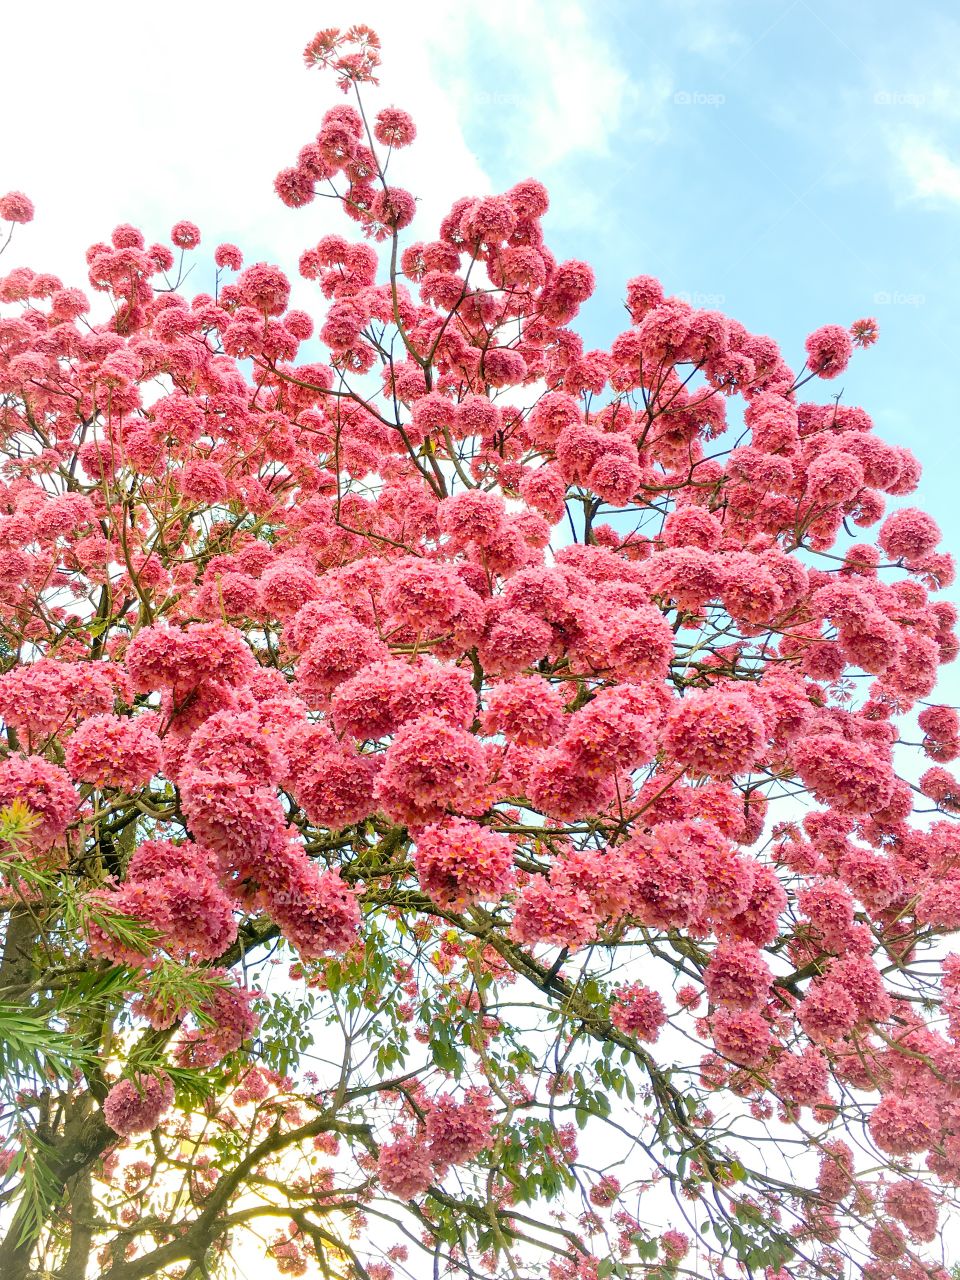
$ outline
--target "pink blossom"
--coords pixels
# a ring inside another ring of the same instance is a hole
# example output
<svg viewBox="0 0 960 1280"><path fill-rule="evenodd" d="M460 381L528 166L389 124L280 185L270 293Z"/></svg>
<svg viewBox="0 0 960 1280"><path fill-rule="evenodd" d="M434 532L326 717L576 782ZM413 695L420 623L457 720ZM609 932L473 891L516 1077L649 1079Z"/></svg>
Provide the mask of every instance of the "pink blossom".
<svg viewBox="0 0 960 1280"><path fill-rule="evenodd" d="M933 551L940 541L941 533L936 523L929 515L915 508L905 508L894 512L884 520L879 532L878 543L891 559L918 560Z"/></svg>
<svg viewBox="0 0 960 1280"><path fill-rule="evenodd" d="M818 799L845 812L856 814L882 809L892 795L894 779L889 766L879 752L869 744L850 742L833 734L807 738L792 748L794 764L800 777Z"/></svg>
<svg viewBox="0 0 960 1280"><path fill-rule="evenodd" d="M184 249L194 249L199 245L201 237L199 229L194 223L187 221L178 221L171 230L171 240L178 247Z"/></svg>
<svg viewBox="0 0 960 1280"><path fill-rule="evenodd" d="M217 267L236 271L242 267L243 257L241 251L234 245L230 243L225 243L217 246L214 255L214 260Z"/></svg>
<svg viewBox="0 0 960 1280"><path fill-rule="evenodd" d="M598 913L587 892L551 878L536 877L524 887L518 898L510 931L512 938L522 943L531 944L543 943L575 950L594 939L597 930Z"/></svg>
<svg viewBox="0 0 960 1280"><path fill-rule="evenodd" d="M760 1008L766 1001L773 976L759 949L744 942L733 943L720 943L713 952L704 975L704 982L711 1004L738 1009Z"/></svg>
<svg viewBox="0 0 960 1280"><path fill-rule="evenodd" d="M658 823L650 837L635 836L623 846L623 852L633 869L635 881L632 909L644 923L656 928L684 927L701 909L705 902L706 890L697 863L696 826L692 823L680 821Z"/></svg>
<svg viewBox="0 0 960 1280"><path fill-rule="evenodd" d="M828 1078L827 1062L822 1053L815 1045L807 1046L800 1054L785 1054L778 1059L772 1074L772 1082L779 1096L789 1101L804 1105L810 1105L824 1095Z"/></svg>
<svg viewBox="0 0 960 1280"><path fill-rule="evenodd" d="M906 1240L902 1231L894 1223L885 1221L877 1224L871 1231L868 1239L870 1248L874 1257L885 1262L891 1262L901 1257L906 1248ZM864 1274L868 1273L865 1267Z"/></svg>
<svg viewBox="0 0 960 1280"><path fill-rule="evenodd" d="M173 1104L174 1090L170 1078L164 1074L158 1075L137 1073L131 1078L121 1080L111 1088L104 1102L104 1117L112 1129L123 1137L151 1131Z"/></svg>
<svg viewBox="0 0 960 1280"><path fill-rule="evenodd" d="M633 769L653 758L658 746L660 709L654 696L642 686L623 684L615 688L601 689L585 707L569 718L562 748L585 773L606 772L619 768Z"/></svg>
<svg viewBox="0 0 960 1280"><path fill-rule="evenodd" d="M773 1043L769 1026L759 1012L753 1009L739 1010L721 1008L716 1011L711 1020L711 1027L714 1043L719 1053L739 1065L758 1068L765 1060Z"/></svg>
<svg viewBox="0 0 960 1280"><path fill-rule="evenodd" d="M223 471L214 463L205 459L191 459L178 474L179 487L185 498L197 502L212 505L225 501L229 493L229 485Z"/></svg>
<svg viewBox="0 0 960 1280"><path fill-rule="evenodd" d="M203 1029L184 1031L176 1048L176 1055L179 1065L196 1067L202 1069L215 1065L227 1054L236 1051L258 1028L259 1020L252 1006L256 992L236 986L232 981L213 988L210 997L202 1002L199 1010L211 1023ZM211 969L207 973L224 981L228 974L222 969Z"/></svg>
<svg viewBox="0 0 960 1280"><path fill-rule="evenodd" d="M489 546L503 531L506 524L506 510L503 498L474 489L449 498L440 504L437 515L439 527L459 546L474 542L480 546Z"/></svg>
<svg viewBox="0 0 960 1280"><path fill-rule="evenodd" d="M381 109L374 122L374 136L381 144L395 148L405 147L413 142L416 136L416 130L413 120L407 112L394 107Z"/></svg>
<svg viewBox="0 0 960 1280"><path fill-rule="evenodd" d="M879 1149L896 1156L911 1154L928 1149L936 1139L937 1129L935 1114L930 1101L925 1098L900 1096L892 1093L882 1098L873 1110L868 1121L868 1129Z"/></svg>
<svg viewBox="0 0 960 1280"><path fill-rule="evenodd" d="M616 776L612 773L589 774L582 770L575 755L560 746L542 752L530 771L527 790L530 799L536 808L559 821L571 821L600 814L614 801L617 793Z"/></svg>
<svg viewBox="0 0 960 1280"><path fill-rule="evenodd" d="M844 1036L857 1024L858 1012L854 1000L840 983L825 977L812 983L803 1000L798 1017L801 1026L808 1036L817 1043L825 1045Z"/></svg>
<svg viewBox="0 0 960 1280"><path fill-rule="evenodd" d="M849 362L853 350L853 346L849 333L839 325L825 325L811 333L807 338L805 344L808 358L807 362L811 372L825 378L833 378L843 372Z"/></svg>
<svg viewBox="0 0 960 1280"><path fill-rule="evenodd" d="M745 771L757 761L762 751L765 737L763 719L744 695L733 692L713 691L687 698L671 713L667 723L665 746L671 757L694 773L727 776Z"/></svg>
<svg viewBox="0 0 960 1280"><path fill-rule="evenodd" d="M28 846L41 852L60 842L76 812L79 799L66 772L57 766L38 756L12 755L0 762L0 807L8 806L15 800L25 804L33 816L34 822L23 842Z"/></svg>
<svg viewBox="0 0 960 1280"><path fill-rule="evenodd" d="M162 745L151 717L123 718L112 715L98 715L85 720L69 739L66 751L66 768L76 779L101 787L109 786L135 790L147 784L159 770L162 756Z"/></svg>
<svg viewBox="0 0 960 1280"><path fill-rule="evenodd" d="M223 772L195 768L181 777L180 788L185 812L194 835L201 843L220 856L225 867L232 868L249 859L258 859L281 834L284 826L282 809L275 794L243 772Z"/></svg>
<svg viewBox="0 0 960 1280"><path fill-rule="evenodd" d="M317 752L307 767L298 769L291 783L291 789L310 820L316 826L335 830L361 822L372 815L377 808L374 796L377 762L369 756L331 746Z"/></svg>
<svg viewBox="0 0 960 1280"><path fill-rule="evenodd" d="M396 821L417 825L435 820L442 816L447 806L465 813L473 810L486 779L485 759L479 742L471 735L450 725L440 717L428 715L403 726L397 733L387 752L375 786L375 794L386 812Z"/></svg>
<svg viewBox="0 0 960 1280"><path fill-rule="evenodd" d="M874 318L864 318L854 322L850 330L854 344L860 347L866 347L876 342L879 335L879 324Z"/></svg>
<svg viewBox="0 0 960 1280"><path fill-rule="evenodd" d="M403 1200L415 1199L430 1187L434 1179L430 1153L427 1147L408 1134L403 1134L393 1142L381 1146L377 1162L377 1170L383 1190Z"/></svg>
<svg viewBox="0 0 960 1280"><path fill-rule="evenodd" d="M253 781L265 784L274 783L283 775L286 761L278 742L264 728L255 712L228 709L212 714L191 736L186 762L190 769L240 773Z"/></svg>
<svg viewBox="0 0 960 1280"><path fill-rule="evenodd" d="M112 908L144 923L160 933L162 946L174 956L202 961L218 959L236 938L237 930L233 903L212 876L208 867L187 866L170 868L144 882L131 879L107 900ZM97 937L96 950L103 954L111 954L111 944L108 938ZM117 964L125 962L122 948L114 953Z"/></svg>
<svg viewBox="0 0 960 1280"><path fill-rule="evenodd" d="M487 697L487 707L481 717L481 725L485 733L501 732L511 741L521 746L548 746L558 738L564 725L564 705L561 696L549 682L538 676L519 676L511 680L495 684Z"/></svg>
<svg viewBox="0 0 960 1280"><path fill-rule="evenodd" d="M936 1234L939 1216L935 1200L929 1188L922 1182L916 1179L905 1179L889 1184L884 1195L884 1208L907 1228L913 1238L922 1241L932 1241Z"/></svg>
<svg viewBox="0 0 960 1280"><path fill-rule="evenodd" d="M670 1263L676 1263L683 1259L689 1251L690 1245L689 1239L686 1234L677 1230L672 1229L664 1232L660 1238L660 1244L666 1259Z"/></svg>
<svg viewBox="0 0 960 1280"><path fill-rule="evenodd" d="M423 888L438 903L458 909L474 901L496 901L509 891L514 882L513 859L514 846L506 836L462 818L452 818L442 823L429 825L417 834L413 860Z"/></svg>
<svg viewBox="0 0 960 1280"><path fill-rule="evenodd" d="M83 716L112 710L116 693L116 687L111 668L105 663L81 663L59 662L43 656L33 663L15 667L0 676L0 714L7 723L12 724L32 738L38 740Z"/></svg>
<svg viewBox="0 0 960 1280"><path fill-rule="evenodd" d="M387 232L394 232L409 225L416 213L416 201L411 193L401 188L389 187L377 192L371 203L370 210L371 221L381 224Z"/></svg>
<svg viewBox="0 0 960 1280"><path fill-rule="evenodd" d="M386 645L360 624L346 619L321 628L304 653L297 668L297 685L300 696L312 705L320 705L340 683L371 663L388 658L389 652Z"/></svg>
<svg viewBox="0 0 960 1280"><path fill-rule="evenodd" d="M817 1179L817 1189L823 1198L834 1203L839 1203L848 1195L853 1186L854 1161L853 1153L847 1144L839 1140L830 1140L823 1144Z"/></svg>
<svg viewBox="0 0 960 1280"><path fill-rule="evenodd" d="M599 1207L606 1207L616 1202L621 1190L621 1184L617 1178L612 1175L602 1175L590 1189L589 1196L591 1203Z"/></svg>
<svg viewBox="0 0 960 1280"><path fill-rule="evenodd" d="M429 1148L430 1158L434 1165L440 1167L465 1163L491 1146L494 1140L492 1107L489 1092L481 1089L468 1089L462 1103L458 1103L449 1093L442 1093L429 1103L426 1112L425 1135Z"/></svg>
<svg viewBox="0 0 960 1280"><path fill-rule="evenodd" d="M33 203L24 193L17 191L11 191L0 197L0 220L15 223L26 223L33 220L35 210Z"/></svg>
<svg viewBox="0 0 960 1280"><path fill-rule="evenodd" d="M611 1020L615 1026L644 1042L654 1042L658 1039L661 1028L668 1021L663 1002L658 993L637 982L617 990L611 1010Z"/></svg>
<svg viewBox="0 0 960 1280"><path fill-rule="evenodd" d="M238 278L235 286L244 304L267 316L276 316L282 314L286 307L290 290L289 281L279 268L263 263L258 263L245 269Z"/></svg>
<svg viewBox="0 0 960 1280"><path fill-rule="evenodd" d="M304 959L315 959L327 953L343 953L355 942L360 922L360 911L355 892L335 871L320 870L297 850L289 849L287 863L268 890L269 911Z"/></svg>
<svg viewBox="0 0 960 1280"><path fill-rule="evenodd" d="M248 647L238 632L217 623L200 623L181 631L160 625L149 626L139 631L128 646L125 657L127 670L136 690L145 692L160 687L169 687L180 697L205 681L241 686L250 679L256 665Z"/></svg>

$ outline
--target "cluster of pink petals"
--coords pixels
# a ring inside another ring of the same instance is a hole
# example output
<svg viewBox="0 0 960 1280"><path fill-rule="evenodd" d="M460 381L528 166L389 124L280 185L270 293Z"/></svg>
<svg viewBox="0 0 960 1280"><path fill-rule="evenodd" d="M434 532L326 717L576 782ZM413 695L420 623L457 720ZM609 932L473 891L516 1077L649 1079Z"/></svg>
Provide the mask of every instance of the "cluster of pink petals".
<svg viewBox="0 0 960 1280"><path fill-rule="evenodd" d="M383 1191L402 1200L412 1200L424 1192L434 1183L434 1170L429 1150L418 1138L410 1134L401 1134L392 1142L381 1146L377 1162L377 1172Z"/></svg>
<svg viewBox="0 0 960 1280"><path fill-rule="evenodd" d="M444 1177L450 1165L462 1164L474 1159L491 1146L494 1140L494 1116L489 1089L469 1087L460 1102L449 1092L442 1092L432 1099L423 1101L423 1125L417 1133L410 1133L398 1128L394 1131L393 1141L380 1147L376 1168L380 1183L384 1191L403 1200L415 1199Z"/></svg>
<svg viewBox="0 0 960 1280"><path fill-rule="evenodd" d="M665 737L665 746L671 757L694 774L729 776L748 770L759 758L763 750L765 737L763 717L744 692L718 692L690 697L677 706L670 716Z"/></svg>
<svg viewBox="0 0 960 1280"><path fill-rule="evenodd" d="M493 1114L489 1090L474 1088L466 1091L463 1101L459 1103L450 1093L441 1093L428 1104L424 1132L431 1159L438 1172L448 1165L462 1164L474 1158L492 1145L494 1139L493 1128Z"/></svg>
<svg viewBox="0 0 960 1280"><path fill-rule="evenodd" d="M160 768L162 757L162 744L150 717L124 718L113 715L97 715L85 720L70 737L66 752L66 764L69 772L78 780L99 787L115 787L133 791L149 783Z"/></svg>
<svg viewBox="0 0 960 1280"><path fill-rule="evenodd" d="M11 191L0 197L0 220L15 223L25 223L32 220L35 212L33 203L24 193L17 191Z"/></svg>
<svg viewBox="0 0 960 1280"><path fill-rule="evenodd" d="M477 901L496 901L512 888L514 881L513 856L514 846L506 836L463 818L452 818L442 823L429 825L417 833L413 860L423 889L440 905L459 908Z"/></svg>
<svg viewBox="0 0 960 1280"><path fill-rule="evenodd" d="M635 942L681 949L692 984L678 1002L709 1049L703 1087L733 1088L760 1117L827 1116L841 1089L868 1098L866 1132L883 1158L960 1183L960 1113L954 1096L960 1013L958 965L944 964L939 1025L898 994L919 942L960 929L960 842L947 818L960 812L960 716L931 700L939 668L958 656L957 608L937 596L955 577L935 520L906 501L921 479L914 455L877 437L868 413L837 398L803 400L808 381L837 379L878 330L870 318L809 333L798 377L773 340L638 275L627 283L625 330L594 351L570 325L596 288L592 268L546 247L547 191L531 178L503 192L461 199L422 241L404 234L418 212L415 195L385 178L386 160L417 137L412 117L390 105L367 119L347 100L328 111L275 187L290 208L333 192L354 234L327 234L301 254L299 272L318 305L293 308L289 273L225 243L215 247L216 293L185 296L169 283L177 257L202 245L199 227L181 219L161 245L124 223L87 252L87 292L22 266L0 278L0 393L7 462L0 485L0 614L10 668L0 676L0 808L21 801L33 815L22 849L80 867L104 808L137 811L136 845L89 883L90 953L149 972L159 955L204 971L230 953L241 922L263 912L307 964L352 951L386 881L421 911L413 933L465 919L500 931L511 954ZM416 1199L453 1164L482 1158L496 1136L489 1097L439 1095L379 1149L375 1168L385 1194ZM873 1195L875 1280L912 1280L896 1260L935 1231L939 1206L920 1175L901 1175ZM253 993L229 984L209 996L206 1019L177 1029L176 1061L203 1069L239 1048L257 1027ZM801 1232L826 1240L861 1189L849 1150L822 1144L817 1208L803 1208ZM372 31L319 32L306 61L333 69L344 89L375 80L379 45ZM169 1081L157 1075L114 1085L104 1110L118 1134L148 1131L172 1102ZM631 981L612 993L609 1021L621 1034L656 1043L667 1013L654 987ZM916 782L899 760L916 709L927 766ZM767 801L795 791L821 806L792 823ZM0 221L29 222L32 203L17 191L0 197ZM145 951L109 930L112 913L150 929ZM167 1029L185 1014L147 1001L136 1012ZM660 1243L668 1265L685 1256L686 1237L666 1232ZM292 1271L304 1257L286 1244L273 1252ZM595 1209L616 1201L612 1179L592 1197Z"/></svg>
<svg viewBox="0 0 960 1280"><path fill-rule="evenodd" d="M642 1041L655 1042L668 1018L662 1000L657 992L637 982L618 989L611 1011L611 1021L615 1026Z"/></svg>
<svg viewBox="0 0 960 1280"><path fill-rule="evenodd" d="M174 1097L173 1084L167 1075L137 1073L131 1078L124 1078L111 1088L104 1102L104 1117L112 1129L123 1138L153 1130L172 1105Z"/></svg>
<svg viewBox="0 0 960 1280"><path fill-rule="evenodd" d="M76 814L79 798L66 771L40 756L27 756L11 755L0 762L0 806L9 806L15 801L27 806L33 818L33 824L24 840L28 846L39 851L47 850L61 841Z"/></svg>

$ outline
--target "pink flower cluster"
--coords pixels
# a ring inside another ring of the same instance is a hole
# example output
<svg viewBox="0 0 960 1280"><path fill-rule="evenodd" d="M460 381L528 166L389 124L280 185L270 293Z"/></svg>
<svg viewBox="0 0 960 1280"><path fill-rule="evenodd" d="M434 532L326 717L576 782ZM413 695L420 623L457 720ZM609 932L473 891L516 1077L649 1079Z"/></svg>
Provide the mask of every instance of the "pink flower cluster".
<svg viewBox="0 0 960 1280"><path fill-rule="evenodd" d="M494 1119L488 1090L470 1087L460 1103L450 1093L442 1093L425 1104L425 1120L421 1134L412 1134L399 1129L392 1142L381 1146L377 1162L377 1172L383 1190L404 1200L414 1199L444 1177L449 1166L464 1163L475 1158L492 1144Z"/></svg>
<svg viewBox="0 0 960 1280"><path fill-rule="evenodd" d="M875 320L821 326L805 338L798 375L772 339L676 296L646 274L627 282L625 330L592 351L572 324L596 287L591 267L547 247L547 191L535 180L454 203L437 227L411 239L416 197L392 180L417 127L401 107L363 114L346 100L327 111L275 188L290 208L332 194L353 234L328 233L301 254L299 272L317 307L293 308L289 273L226 242L214 248L216 291L188 296L170 283L177 256L202 247L200 229L181 219L161 245L125 223L88 250L85 290L21 266L0 278L0 610L6 671L0 676L0 806L26 805L22 852L61 860L85 899L89 954L150 972L161 956L209 974L250 920L263 913L305 964L352 952L367 916L378 947L411 936L447 985L483 930L490 973L541 972L541 949L635 946L684 970L677 1019L708 1045L703 1088L730 1089L759 1120L833 1119L840 1091L863 1100L868 1137L890 1165L921 1155L927 1171L861 1179L845 1147L822 1145L817 1207L800 1206L798 1234L829 1248L835 1222L872 1213L873 1280L899 1280L905 1240L928 1240L940 1208L926 1181L960 1182L960 1113L955 1096L960 997L956 965L944 964L938 1024L916 956L932 936L960 930L960 783L947 766L960 755L959 713L933 700L939 668L958 656L957 609L940 595L955 579L936 521L907 501L921 480L916 458L878 436L866 411L824 391L877 336ZM385 1194L415 1199L457 1162L484 1159L497 1127L488 1096L419 1098L374 1161ZM240 1047L258 1025L251 992L227 983L175 1034L175 1060L202 1069ZM380 42L360 26L318 33L305 54L350 89L375 82ZM609 1025L662 1051L667 1010L653 983L627 981L611 994ZM118 1134L144 1131L170 1106L169 1082L158 1076L114 1085L106 1111ZM33 205L17 191L0 197L0 221L29 222ZM186 1013L143 998L136 1015L169 1029ZM789 822L772 802L786 795L820 806ZM921 734L926 763L918 781L901 759ZM685 1237L662 1235L665 1266L684 1257ZM478 1040L499 1034L498 1020L473 1008ZM273 1251L291 1273L307 1254L286 1243ZM595 1210L617 1199L611 1182L596 1192Z"/></svg>
<svg viewBox="0 0 960 1280"><path fill-rule="evenodd" d="M85 720L70 737L66 751L66 763L68 770L77 780L100 787L115 787L131 791L147 785L160 768L162 757L162 744L150 717L123 718L112 715L97 715Z"/></svg>
<svg viewBox="0 0 960 1280"><path fill-rule="evenodd" d="M124 1078L111 1088L104 1102L104 1117L112 1129L122 1137L148 1132L155 1128L163 1116L173 1104L174 1094L173 1084L167 1074L160 1075L137 1073L131 1078Z"/></svg>
<svg viewBox="0 0 960 1280"><path fill-rule="evenodd" d="M513 845L506 836L462 818L453 818L443 823L430 825L418 832L413 859L422 887L439 905L459 908L476 901L496 901L509 891L514 882Z"/></svg>
<svg viewBox="0 0 960 1280"><path fill-rule="evenodd" d="M655 1042L667 1020L666 1010L658 993L637 982L618 990L611 1011L611 1021L615 1026L642 1041Z"/></svg>

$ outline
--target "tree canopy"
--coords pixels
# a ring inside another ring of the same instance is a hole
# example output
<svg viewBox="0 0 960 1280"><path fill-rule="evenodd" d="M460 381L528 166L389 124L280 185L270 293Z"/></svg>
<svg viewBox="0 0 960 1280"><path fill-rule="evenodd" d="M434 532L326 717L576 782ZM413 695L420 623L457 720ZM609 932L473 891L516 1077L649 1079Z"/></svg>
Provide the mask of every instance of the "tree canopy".
<svg viewBox="0 0 960 1280"><path fill-rule="evenodd" d="M410 240L416 198L392 182L417 131L405 110L375 103L380 42L363 27L319 32L305 54L344 90L275 188L289 207L332 199L346 220L298 258L310 310L292 306L289 272L219 244L209 292L186 296L187 263L204 259L200 229L182 220L163 244L124 224L89 249L84 289L20 265L0 279L0 1060L3 1064L0 1273L2 1280L235 1276L240 1257L267 1256L280 1274L367 1280L449 1275L560 1280L731 1275L916 1280L947 1275L937 1234L960 1181L960 963L944 939L960 926L960 787L947 766L960 752L958 711L932 701L939 666L957 656L952 562L929 515L909 504L921 466L830 387L878 330L872 318L811 332L798 373L774 341L637 275L626 282L624 328L604 350L587 350L573 323L595 284L585 261L557 261L543 238L548 192L530 177L500 195L458 199L430 241ZM11 235L34 216L26 194L0 198Z"/></svg>

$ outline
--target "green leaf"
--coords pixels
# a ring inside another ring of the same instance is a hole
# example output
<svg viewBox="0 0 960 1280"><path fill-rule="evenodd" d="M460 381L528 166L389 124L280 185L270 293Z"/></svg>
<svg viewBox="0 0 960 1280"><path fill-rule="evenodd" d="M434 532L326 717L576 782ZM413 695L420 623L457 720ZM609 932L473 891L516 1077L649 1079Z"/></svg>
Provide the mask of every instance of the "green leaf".
<svg viewBox="0 0 960 1280"><path fill-rule="evenodd" d="M62 1186L51 1168L53 1148L22 1124L19 1128L20 1144L7 1175L20 1176L15 1198L18 1202L17 1215L19 1225L18 1244L39 1236L50 1209L60 1197Z"/></svg>
<svg viewBox="0 0 960 1280"><path fill-rule="evenodd" d="M457 1072L462 1061L458 1052L449 1042L443 1039L437 1038L432 1040L430 1046L433 1059L437 1066L443 1071L453 1073Z"/></svg>
<svg viewBox="0 0 960 1280"><path fill-rule="evenodd" d="M201 1108L215 1092L215 1086L210 1077L195 1069L177 1067L164 1062L162 1068L174 1084L178 1103L189 1108Z"/></svg>
<svg viewBox="0 0 960 1280"><path fill-rule="evenodd" d="M28 1078L47 1079L51 1078L70 1079L75 1068L90 1059L90 1050L81 1045L66 1032L51 1026L47 1016L31 1009L0 1002L0 1076L5 1087L12 1087Z"/></svg>

